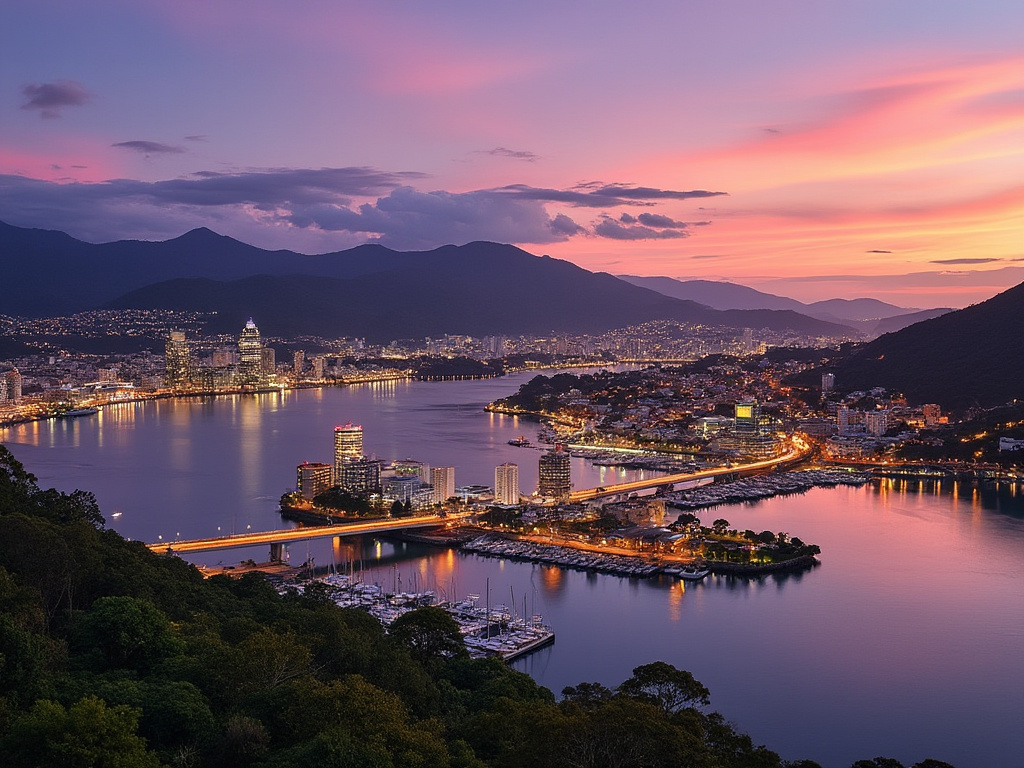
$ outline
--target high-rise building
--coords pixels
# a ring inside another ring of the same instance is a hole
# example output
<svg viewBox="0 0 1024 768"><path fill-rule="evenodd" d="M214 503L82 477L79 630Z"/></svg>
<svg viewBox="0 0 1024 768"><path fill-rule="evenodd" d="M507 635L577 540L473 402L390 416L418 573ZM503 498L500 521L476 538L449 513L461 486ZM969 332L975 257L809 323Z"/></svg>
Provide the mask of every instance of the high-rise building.
<svg viewBox="0 0 1024 768"><path fill-rule="evenodd" d="M851 410L845 405L840 405L837 411L837 419L838 433L842 436L849 435L851 431Z"/></svg>
<svg viewBox="0 0 1024 768"><path fill-rule="evenodd" d="M169 387L183 387L189 385L191 378L191 357L189 348L183 331L171 331L165 343L165 384Z"/></svg>
<svg viewBox="0 0 1024 768"><path fill-rule="evenodd" d="M381 492L381 461L362 458L345 457L340 465L335 466L336 475L335 480L337 485L346 490L355 493L370 493Z"/></svg>
<svg viewBox="0 0 1024 768"><path fill-rule="evenodd" d="M317 356L312 359L312 368L311 375L314 380L320 380L324 378L324 356Z"/></svg>
<svg viewBox="0 0 1024 768"><path fill-rule="evenodd" d="M450 498L455 496L455 468L443 466L441 467L431 467L431 483L433 487L432 500L433 504L442 504Z"/></svg>
<svg viewBox="0 0 1024 768"><path fill-rule="evenodd" d="M20 402L22 397L22 385L23 383L22 376L16 367L12 367L12 369L6 372L5 376L7 395L7 400L16 404Z"/></svg>
<svg viewBox="0 0 1024 768"><path fill-rule="evenodd" d="M239 383L245 386L259 386L263 380L262 344L259 331L251 316L242 331L238 342L239 360Z"/></svg>
<svg viewBox="0 0 1024 768"><path fill-rule="evenodd" d="M832 373L823 373L821 376L821 392L824 394L833 390L835 385L835 375Z"/></svg>
<svg viewBox="0 0 1024 768"><path fill-rule="evenodd" d="M936 404L924 404L922 407L922 411L926 427L927 426L934 426L942 423L942 414L940 405Z"/></svg>
<svg viewBox="0 0 1024 768"><path fill-rule="evenodd" d="M872 411L866 412L864 416L866 431L870 434L879 437L884 435L889 428L889 417L890 413L888 409Z"/></svg>
<svg viewBox="0 0 1024 768"><path fill-rule="evenodd" d="M494 498L495 504L506 505L517 505L519 501L519 488L518 465L507 462L496 467L495 472Z"/></svg>
<svg viewBox="0 0 1024 768"><path fill-rule="evenodd" d="M360 459L363 455L363 427L349 422L344 425L334 427L334 452L335 482L340 484L341 466L345 459Z"/></svg>
<svg viewBox="0 0 1024 768"><path fill-rule="evenodd" d="M276 374L276 353L274 349L270 347L263 347L261 350L261 373L264 382Z"/></svg>
<svg viewBox="0 0 1024 768"><path fill-rule="evenodd" d="M317 462L303 462L297 466L296 488L305 499L311 500L321 493L330 489L333 477L331 465Z"/></svg>
<svg viewBox="0 0 1024 768"><path fill-rule="evenodd" d="M305 360L305 352L302 350L298 350L293 353L293 372L296 377L301 377L304 368Z"/></svg>
<svg viewBox="0 0 1024 768"><path fill-rule="evenodd" d="M571 489L571 464L569 455L560 444L554 450L541 455L539 461L539 482L538 491L541 496L559 499L564 499L568 497Z"/></svg>

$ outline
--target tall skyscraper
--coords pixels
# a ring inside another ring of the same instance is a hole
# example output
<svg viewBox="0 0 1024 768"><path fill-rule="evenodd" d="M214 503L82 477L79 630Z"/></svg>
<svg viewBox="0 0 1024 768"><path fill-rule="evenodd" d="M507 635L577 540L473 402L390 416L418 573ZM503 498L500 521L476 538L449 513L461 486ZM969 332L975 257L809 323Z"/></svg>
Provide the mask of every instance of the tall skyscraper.
<svg viewBox="0 0 1024 768"><path fill-rule="evenodd" d="M263 381L263 370L262 345L259 331L252 318L250 317L240 335L238 346L240 359L239 366L239 382L244 386L260 386Z"/></svg>
<svg viewBox="0 0 1024 768"><path fill-rule="evenodd" d="M496 504L505 505L517 505L519 501L519 488L518 465L507 462L496 467L495 472L494 500Z"/></svg>
<svg viewBox="0 0 1024 768"><path fill-rule="evenodd" d="M554 450L541 455L539 461L539 483L538 490L540 495L557 499L564 499L568 497L571 489L571 464L569 455L560 444Z"/></svg>
<svg viewBox="0 0 1024 768"><path fill-rule="evenodd" d="M821 376L821 389L823 394L832 391L835 385L835 375L832 373L823 373Z"/></svg>
<svg viewBox="0 0 1024 768"><path fill-rule="evenodd" d="M432 503L437 504L442 504L449 498L455 496L455 467L431 467L431 482L433 487L432 498Z"/></svg>
<svg viewBox="0 0 1024 768"><path fill-rule="evenodd" d="M342 463L347 459L361 459L363 455L363 427L349 422L344 425L334 427L334 454L335 482L340 483Z"/></svg>
<svg viewBox="0 0 1024 768"><path fill-rule="evenodd" d="M301 377L304 368L305 360L305 352L302 350L298 350L293 353L293 372L296 377Z"/></svg>
<svg viewBox="0 0 1024 768"><path fill-rule="evenodd" d="M165 386L177 388L187 386L191 379L191 360L190 351L183 331L171 331L165 343Z"/></svg>

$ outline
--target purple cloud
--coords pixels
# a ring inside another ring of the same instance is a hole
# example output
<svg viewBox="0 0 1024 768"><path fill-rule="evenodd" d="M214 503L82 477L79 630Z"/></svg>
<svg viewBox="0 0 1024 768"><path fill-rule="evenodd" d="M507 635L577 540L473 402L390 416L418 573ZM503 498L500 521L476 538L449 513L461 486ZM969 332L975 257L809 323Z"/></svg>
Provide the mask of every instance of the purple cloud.
<svg viewBox="0 0 1024 768"><path fill-rule="evenodd" d="M62 108L83 105L93 97L79 82L65 80L48 83L24 85L21 90L27 101L20 107L25 110L38 110L42 119L55 119L60 117Z"/></svg>
<svg viewBox="0 0 1024 768"><path fill-rule="evenodd" d="M650 227L672 229L681 229L687 227L686 223L674 220L667 216L644 212L637 217L640 224Z"/></svg>
<svg viewBox="0 0 1024 768"><path fill-rule="evenodd" d="M610 218L604 218L595 225L594 233L599 236L611 239L623 240L677 239L687 237L687 233L674 229L658 230L648 227L636 225L625 226Z"/></svg>
<svg viewBox="0 0 1024 768"><path fill-rule="evenodd" d="M183 148L151 141L139 140L133 140L131 141L120 142L110 145L113 147L126 149L138 152L146 155L155 154L180 154L185 152Z"/></svg>
<svg viewBox="0 0 1024 768"><path fill-rule="evenodd" d="M620 240L672 239L685 237L681 223L660 214L625 215L618 221L603 215L594 226L584 227L563 213L547 211L551 203L565 199L582 207L637 204L641 197L616 198L606 193L608 187L627 189L624 185L602 185L580 190L541 190L523 185L455 193L441 190L422 193L409 185L424 178L422 173L383 171L366 167L312 169L292 168L252 169L232 172L202 171L180 178L151 182L120 178L100 183L56 183L10 175L0 177L0 207L7 221L20 226L55 227L87 240L100 241L122 238L159 238L204 225L251 242L322 252L339 243L354 244L371 240L399 249L417 249L475 240L543 244L589 235ZM121 148L142 152L166 152L180 149L151 142L120 142Z"/></svg>
<svg viewBox="0 0 1024 768"><path fill-rule="evenodd" d="M498 147L486 151L486 154L529 162L534 162L539 159L539 155L529 151L517 150L513 150L503 147Z"/></svg>
<svg viewBox="0 0 1024 768"><path fill-rule="evenodd" d="M563 190L533 187L522 184L509 185L495 189L496 193L525 199L549 202L559 202L577 207L608 208L626 205L652 205L654 200L674 199L681 200L725 195L728 193L700 190L682 191L668 190L619 184L592 183L580 185L573 189Z"/></svg>

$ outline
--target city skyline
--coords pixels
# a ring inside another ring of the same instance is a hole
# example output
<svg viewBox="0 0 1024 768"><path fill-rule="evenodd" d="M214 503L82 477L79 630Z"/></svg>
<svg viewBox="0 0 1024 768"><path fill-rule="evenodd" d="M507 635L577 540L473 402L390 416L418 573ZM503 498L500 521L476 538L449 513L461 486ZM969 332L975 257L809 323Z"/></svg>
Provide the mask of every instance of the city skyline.
<svg viewBox="0 0 1024 768"><path fill-rule="evenodd" d="M242 16L229 4L44 4L11 10L0 38L0 198L8 223L62 230L86 240L165 239L201 225L262 247L326 253L373 239L400 250L493 239L611 273L729 280L804 301L869 295L904 306L964 306L1024 280L1020 251L1021 71L1018 37L1024 8L992 0L970 6L868 3L839 7L796 2L770 8L746 1L700 7L654 4L635 12L571 4L555 8L527 4L508 19L489 9L452 2L419 7L313 6L300 16L282 4L256 3Z"/></svg>

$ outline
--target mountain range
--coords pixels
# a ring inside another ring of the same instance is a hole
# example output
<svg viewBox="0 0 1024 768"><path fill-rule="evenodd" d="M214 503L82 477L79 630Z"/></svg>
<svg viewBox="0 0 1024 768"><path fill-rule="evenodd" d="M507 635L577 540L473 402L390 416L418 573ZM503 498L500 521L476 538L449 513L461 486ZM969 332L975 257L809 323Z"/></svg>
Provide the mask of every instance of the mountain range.
<svg viewBox="0 0 1024 768"><path fill-rule="evenodd" d="M721 281L697 280L679 280L668 277L646 277L627 275L617 275L621 279L636 286L644 287L674 298L696 301L716 309L725 310L739 309L744 310L760 309L789 310L822 320L854 327L869 337L897 330L915 323L950 312L950 308L925 309L903 308L871 298L831 299L806 304L793 299L759 291L742 285Z"/></svg>
<svg viewBox="0 0 1024 768"><path fill-rule="evenodd" d="M741 328L765 328L811 335L850 336L850 329L841 324L809 317L788 309L720 310L633 285L605 273L592 273L564 260L535 256L513 246L482 242L418 252L399 252L373 244L313 257L284 250L267 251L201 228L164 242L130 241L90 245L59 232L25 229L0 223L0 254L10 285L0 298L0 313L35 317L61 315L96 308L176 309L218 313L210 331L236 332L250 315L271 335L365 336L372 341L453 333L490 334L596 333L653 320L665 319Z"/></svg>

